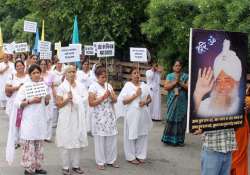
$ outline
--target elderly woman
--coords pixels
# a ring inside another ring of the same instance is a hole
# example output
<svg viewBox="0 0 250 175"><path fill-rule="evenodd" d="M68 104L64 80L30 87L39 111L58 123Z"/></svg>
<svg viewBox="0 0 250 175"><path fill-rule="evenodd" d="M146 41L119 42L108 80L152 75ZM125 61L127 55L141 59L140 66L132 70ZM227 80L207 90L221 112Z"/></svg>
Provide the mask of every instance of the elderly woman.
<svg viewBox="0 0 250 175"><path fill-rule="evenodd" d="M124 147L125 157L127 161L133 164L139 164L144 162L147 156L148 135L150 130L152 127L152 122L148 105L151 102L150 91L148 87L144 82L140 82L140 74L138 68L132 68L130 72L131 76L131 81L127 82L124 86L118 98L119 109L118 116L125 116L124 123Z"/></svg>
<svg viewBox="0 0 250 175"><path fill-rule="evenodd" d="M95 71L96 76L98 81L92 83L89 89L89 106L93 107L91 117L92 125L91 130L92 128L92 133L94 137L95 151L95 157L98 170L104 170L106 164L115 168L120 167L115 163L117 156L117 136L116 117L113 108L113 103L117 102L116 96L111 85L106 82L107 80L106 69L102 66L98 66Z"/></svg>
<svg viewBox="0 0 250 175"><path fill-rule="evenodd" d="M76 81L76 66L71 65L66 68L66 75L65 73L66 78L63 82L58 88L57 92L56 103L59 109L59 115L57 128L56 133L56 145L60 148L63 166L62 171L64 175L70 175L72 171L77 174L84 174L84 171L80 167L80 162L81 148L86 147L88 144L87 135L86 116L88 104L87 103L88 96L88 92L82 84Z"/></svg>
<svg viewBox="0 0 250 175"><path fill-rule="evenodd" d="M44 158L43 151L43 140L46 139L46 129L47 125L46 120L47 119L46 114L46 107L49 103L50 95L46 95L45 97L38 96L27 98L28 90L27 86L31 86L41 83L41 69L38 65L34 64L30 66L28 71L31 81L25 82L23 86L21 86L18 92L14 104L19 108L23 108L22 117L22 121L20 127L20 136L22 147L22 157L21 164L24 166L25 170L24 174L27 175L44 174L48 173L42 169L41 163ZM48 90L46 85L43 84L46 89Z"/></svg>

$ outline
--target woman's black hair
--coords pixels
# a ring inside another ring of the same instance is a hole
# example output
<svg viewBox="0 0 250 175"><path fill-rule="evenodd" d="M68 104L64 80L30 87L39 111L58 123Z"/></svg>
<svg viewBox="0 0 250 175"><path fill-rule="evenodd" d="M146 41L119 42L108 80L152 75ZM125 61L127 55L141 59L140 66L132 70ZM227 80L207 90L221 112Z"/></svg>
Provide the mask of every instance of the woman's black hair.
<svg viewBox="0 0 250 175"><path fill-rule="evenodd" d="M45 65L48 66L48 64L47 60L43 59L39 59L37 62L38 66L39 64L40 66L43 61L47 64Z"/></svg>
<svg viewBox="0 0 250 175"><path fill-rule="evenodd" d="M172 66L173 66L177 63L175 62L179 62L182 67L183 65L183 63L181 59L177 59L173 61Z"/></svg>
<svg viewBox="0 0 250 175"><path fill-rule="evenodd" d="M39 65L35 64L33 64L29 67L28 72L30 76L32 72L36 69L41 73L42 71Z"/></svg>
<svg viewBox="0 0 250 175"><path fill-rule="evenodd" d="M132 74L133 71L136 70L138 71L138 67L134 66L132 67L131 67L128 73L131 74Z"/></svg>
<svg viewBox="0 0 250 175"><path fill-rule="evenodd" d="M24 67L25 66L24 62L20 59L17 59L14 64L16 70L17 63L21 63Z"/></svg>

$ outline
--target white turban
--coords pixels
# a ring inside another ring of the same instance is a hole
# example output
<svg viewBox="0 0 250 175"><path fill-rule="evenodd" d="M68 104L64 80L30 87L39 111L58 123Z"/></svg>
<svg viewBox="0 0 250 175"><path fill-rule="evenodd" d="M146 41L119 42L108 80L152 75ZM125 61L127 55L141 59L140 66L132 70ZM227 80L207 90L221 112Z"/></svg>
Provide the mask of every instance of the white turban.
<svg viewBox="0 0 250 175"><path fill-rule="evenodd" d="M234 51L230 50L230 41L225 39L223 43L223 48L221 52L215 59L213 68L214 72L214 75L215 79L216 79L222 70L228 75L232 77L235 81L239 81L241 77L242 72L242 68L240 59L239 59Z"/></svg>

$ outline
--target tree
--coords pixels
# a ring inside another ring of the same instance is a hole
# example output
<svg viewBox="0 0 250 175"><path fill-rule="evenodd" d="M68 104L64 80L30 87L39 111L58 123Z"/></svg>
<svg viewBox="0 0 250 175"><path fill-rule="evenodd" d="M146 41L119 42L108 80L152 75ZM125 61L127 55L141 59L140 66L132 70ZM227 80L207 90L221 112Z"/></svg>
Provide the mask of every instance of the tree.
<svg viewBox="0 0 250 175"><path fill-rule="evenodd" d="M152 0L146 10L149 17L149 20L141 25L142 32L147 35L148 39L155 44L155 51L154 55L158 58L160 62L165 64L168 69L170 69L170 65L175 59L180 58L187 63L188 58L189 38L189 30L192 26L193 19L199 12L198 8L194 2L185 0L174 1L170 0Z"/></svg>

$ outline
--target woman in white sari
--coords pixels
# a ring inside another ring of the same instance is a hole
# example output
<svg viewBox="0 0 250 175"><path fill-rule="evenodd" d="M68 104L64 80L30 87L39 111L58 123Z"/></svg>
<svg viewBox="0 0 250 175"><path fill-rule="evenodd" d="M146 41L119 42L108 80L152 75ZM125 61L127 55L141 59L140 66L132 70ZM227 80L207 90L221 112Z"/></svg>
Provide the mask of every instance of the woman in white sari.
<svg viewBox="0 0 250 175"><path fill-rule="evenodd" d="M63 167L62 171L64 175L70 175L72 171L77 174L84 174L84 171L80 167L80 162L81 148L88 146L86 120L88 92L82 84L76 81L75 82L76 76L76 67L71 65L66 68L66 78L60 86L58 87L57 92L56 103L58 107L59 111L58 125L56 131L56 144L60 149L62 159Z"/></svg>
<svg viewBox="0 0 250 175"><path fill-rule="evenodd" d="M23 62L24 61L19 60L15 62L15 64L16 74L12 74L11 78L8 80L5 89L6 94L10 94L7 96L9 96L6 107L6 112L9 117L9 127L7 143L6 150L6 159L10 165L13 162L14 158L15 148L19 147L19 126L17 126L17 113L19 109L14 105L14 101L16 97L17 93L19 89L25 82L29 80L29 76L25 74L25 66Z"/></svg>
<svg viewBox="0 0 250 175"><path fill-rule="evenodd" d="M124 148L125 156L126 160L133 164L137 164L144 163L147 155L147 151L148 137L149 132L152 127L152 122L148 106L151 101L150 92L148 86L144 83L140 81L140 76L138 68L132 68L130 72L132 81L126 83L118 97L118 103L117 107L119 116L124 116Z"/></svg>

